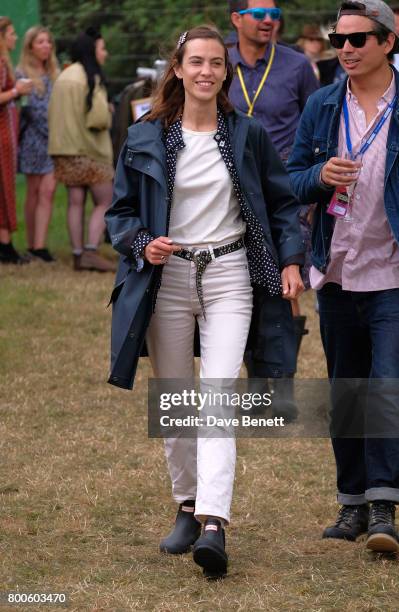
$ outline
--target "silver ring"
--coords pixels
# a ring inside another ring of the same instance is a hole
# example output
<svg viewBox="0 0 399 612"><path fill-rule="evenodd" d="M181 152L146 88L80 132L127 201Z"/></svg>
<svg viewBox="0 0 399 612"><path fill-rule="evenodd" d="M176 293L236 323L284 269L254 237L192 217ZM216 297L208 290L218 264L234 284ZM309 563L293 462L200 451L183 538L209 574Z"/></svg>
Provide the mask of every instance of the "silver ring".
<svg viewBox="0 0 399 612"><path fill-rule="evenodd" d="M162 262L165 262L166 261L166 257L165 256L161 256L161 258L160 258Z"/></svg>

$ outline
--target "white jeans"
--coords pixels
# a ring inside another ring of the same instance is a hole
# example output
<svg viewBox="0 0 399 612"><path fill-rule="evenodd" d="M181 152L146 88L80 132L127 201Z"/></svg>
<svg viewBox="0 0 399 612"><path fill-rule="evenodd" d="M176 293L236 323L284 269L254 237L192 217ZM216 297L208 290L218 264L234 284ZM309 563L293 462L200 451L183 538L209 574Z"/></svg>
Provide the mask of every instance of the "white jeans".
<svg viewBox="0 0 399 612"><path fill-rule="evenodd" d="M161 287L158 294L155 312L151 319L146 340L155 378L194 378L193 342L196 317L199 325L201 353L200 378L234 379L238 377L248 335L252 311L252 293L245 250L241 249L212 261L207 267L202 278L203 291L206 319L204 319L197 294L195 278L196 268L194 263L172 255L164 267ZM171 479L174 499L179 503L189 499L196 499L195 514L200 521L207 516L216 516L230 522L230 510L234 480L236 452L234 437L216 438L199 437L195 438L165 438L165 450Z"/></svg>

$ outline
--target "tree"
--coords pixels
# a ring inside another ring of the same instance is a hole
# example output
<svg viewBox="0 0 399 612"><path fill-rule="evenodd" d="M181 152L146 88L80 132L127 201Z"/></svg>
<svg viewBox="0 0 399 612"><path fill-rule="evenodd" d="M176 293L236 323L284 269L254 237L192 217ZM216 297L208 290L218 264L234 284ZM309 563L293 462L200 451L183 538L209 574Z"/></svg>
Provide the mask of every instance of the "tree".
<svg viewBox="0 0 399 612"><path fill-rule="evenodd" d="M106 68L106 72L113 92L120 90L127 82L131 82L135 77L137 66L142 65L150 67L157 57L167 57L181 32L200 23L213 23L225 34L231 29L227 1L221 1L211 4L210 0L201 1L179 0L111 0L90 0L90 2L79 1L74 4L67 0L42 0L41 5L43 21L47 24L56 36L58 46L63 54L76 34L90 25L100 27L110 53ZM285 37L289 40L295 40L305 22L326 23L334 18L336 11L332 9L330 0L286 0L283 7L285 16Z"/></svg>

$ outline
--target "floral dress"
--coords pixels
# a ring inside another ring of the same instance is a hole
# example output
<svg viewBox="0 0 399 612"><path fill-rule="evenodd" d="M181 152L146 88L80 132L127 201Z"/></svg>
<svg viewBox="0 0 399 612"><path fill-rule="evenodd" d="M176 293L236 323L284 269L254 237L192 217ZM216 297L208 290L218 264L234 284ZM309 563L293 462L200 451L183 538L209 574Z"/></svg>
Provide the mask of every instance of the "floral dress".
<svg viewBox="0 0 399 612"><path fill-rule="evenodd" d="M18 158L18 171L25 174L34 174L41 175L51 173L54 169L52 160L48 153L48 108L50 96L52 88L52 80L45 74L42 78L44 85L44 93L40 94L34 89L31 94L27 97L27 105L21 107L20 120L20 128ZM24 75L18 71L17 77L23 79Z"/></svg>

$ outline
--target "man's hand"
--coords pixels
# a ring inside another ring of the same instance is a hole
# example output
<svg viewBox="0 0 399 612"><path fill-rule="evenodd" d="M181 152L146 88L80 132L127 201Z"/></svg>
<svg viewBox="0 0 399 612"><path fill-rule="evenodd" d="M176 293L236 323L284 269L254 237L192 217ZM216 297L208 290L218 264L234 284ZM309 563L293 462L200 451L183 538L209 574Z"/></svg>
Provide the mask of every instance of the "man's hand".
<svg viewBox="0 0 399 612"><path fill-rule="evenodd" d="M282 271L281 276L283 291L283 299L296 299L304 290L304 286L300 274L299 269L299 265L293 264L285 267Z"/></svg>
<svg viewBox="0 0 399 612"><path fill-rule="evenodd" d="M323 165L321 172L321 179L325 184L333 186L348 186L357 180L359 175L359 171L361 167L361 162L336 157L332 157Z"/></svg>
<svg viewBox="0 0 399 612"><path fill-rule="evenodd" d="M168 237L160 236L152 241L145 247L144 252L144 256L146 260L150 263L154 265L162 265L167 262L169 257L173 252L181 250L182 247L174 244L172 240Z"/></svg>

